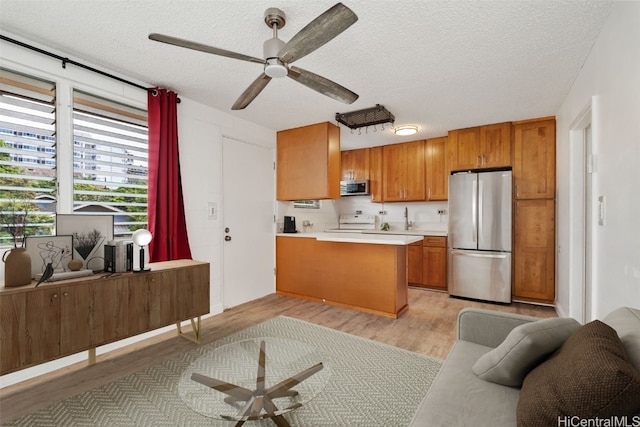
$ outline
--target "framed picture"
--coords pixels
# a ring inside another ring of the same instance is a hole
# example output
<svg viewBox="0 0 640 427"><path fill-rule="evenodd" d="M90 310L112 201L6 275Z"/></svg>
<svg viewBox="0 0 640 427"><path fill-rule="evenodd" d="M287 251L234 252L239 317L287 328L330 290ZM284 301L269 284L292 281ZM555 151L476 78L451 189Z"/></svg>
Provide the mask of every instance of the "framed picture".
<svg viewBox="0 0 640 427"><path fill-rule="evenodd" d="M104 246L108 241L113 240L113 216L109 215L90 215L68 214L58 214L56 217L56 235L71 235L73 242L73 258L83 260L83 269L89 269L95 271L100 271L104 270Z"/></svg>
<svg viewBox="0 0 640 427"><path fill-rule="evenodd" d="M52 263L55 272L60 272L69 271L67 265L72 258L72 235L59 235L57 236L28 236L26 239L26 250L31 258L31 277L33 278L38 274L43 273L48 263Z"/></svg>

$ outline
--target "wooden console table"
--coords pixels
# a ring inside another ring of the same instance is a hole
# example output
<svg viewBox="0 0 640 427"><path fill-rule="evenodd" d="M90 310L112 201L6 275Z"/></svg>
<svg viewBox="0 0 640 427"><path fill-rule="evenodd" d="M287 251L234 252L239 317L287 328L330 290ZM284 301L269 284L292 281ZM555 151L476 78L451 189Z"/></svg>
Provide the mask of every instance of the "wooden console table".
<svg viewBox="0 0 640 427"><path fill-rule="evenodd" d="M0 288L0 375L12 372L86 350L89 350L89 363L95 363L95 348L102 345L176 323L179 334L196 342L200 342L200 316L210 312L209 282L209 263L190 260L178 260L150 264L151 271L140 273L103 274L43 284L36 288L34 283L20 287ZM194 335L186 335L182 332L180 321L191 320Z"/></svg>

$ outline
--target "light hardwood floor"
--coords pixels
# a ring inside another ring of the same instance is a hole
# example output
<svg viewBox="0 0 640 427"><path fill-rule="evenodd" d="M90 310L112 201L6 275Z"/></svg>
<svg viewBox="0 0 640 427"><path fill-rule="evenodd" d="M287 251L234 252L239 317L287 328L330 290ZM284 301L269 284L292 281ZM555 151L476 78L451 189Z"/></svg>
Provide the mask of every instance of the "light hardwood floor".
<svg viewBox="0 0 640 427"><path fill-rule="evenodd" d="M409 310L398 319L392 319L318 303L305 301L274 294L236 307L202 321L202 343L208 343L279 315L289 316L392 345L443 360L455 341L455 327L457 315L464 307L479 307L542 317L556 317L554 308L516 303L508 305L483 303L453 298L444 293L415 288L409 288ZM97 387L150 365L176 356L198 345L178 336L173 332L169 332L99 356L95 365L89 366L85 363L79 363L19 384L0 389L0 424L7 422L82 392Z"/></svg>

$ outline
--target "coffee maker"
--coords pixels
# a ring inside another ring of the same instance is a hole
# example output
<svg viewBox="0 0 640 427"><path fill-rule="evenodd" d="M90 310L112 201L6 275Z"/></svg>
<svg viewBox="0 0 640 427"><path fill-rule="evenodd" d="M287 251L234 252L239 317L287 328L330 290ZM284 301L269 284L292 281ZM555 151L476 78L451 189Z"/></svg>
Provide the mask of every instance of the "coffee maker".
<svg viewBox="0 0 640 427"><path fill-rule="evenodd" d="M284 216L284 225L283 232L286 233L297 233L296 225L295 221L295 217L291 216Z"/></svg>

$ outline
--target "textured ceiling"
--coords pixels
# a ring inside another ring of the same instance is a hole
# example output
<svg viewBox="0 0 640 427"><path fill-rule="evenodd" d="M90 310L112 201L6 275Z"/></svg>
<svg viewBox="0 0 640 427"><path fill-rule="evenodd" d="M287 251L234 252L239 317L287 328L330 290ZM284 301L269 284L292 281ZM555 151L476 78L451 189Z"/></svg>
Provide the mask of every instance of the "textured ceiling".
<svg viewBox="0 0 640 427"><path fill-rule="evenodd" d="M360 18L353 26L316 51L294 64L339 83L361 96L354 104L346 105L319 94L289 79L274 79L245 110L231 111L231 104L262 71L261 65L202 53L150 41L147 34L156 32L191 40L256 57L262 57L262 43L273 34L263 21L265 9L276 6L287 14L287 23L278 35L284 42L336 2L332 0L168 0L39 0L0 0L0 33L42 46L74 59L149 85L172 88L180 95L275 130L285 129L323 121L334 121L335 114L383 105L395 115L397 124L417 124L420 134L401 138L379 129L358 132L342 127L342 148L370 146L445 135L447 130L503 121L524 119L555 114L583 64L613 5L611 1L502 0L498 1L343 0Z"/></svg>

